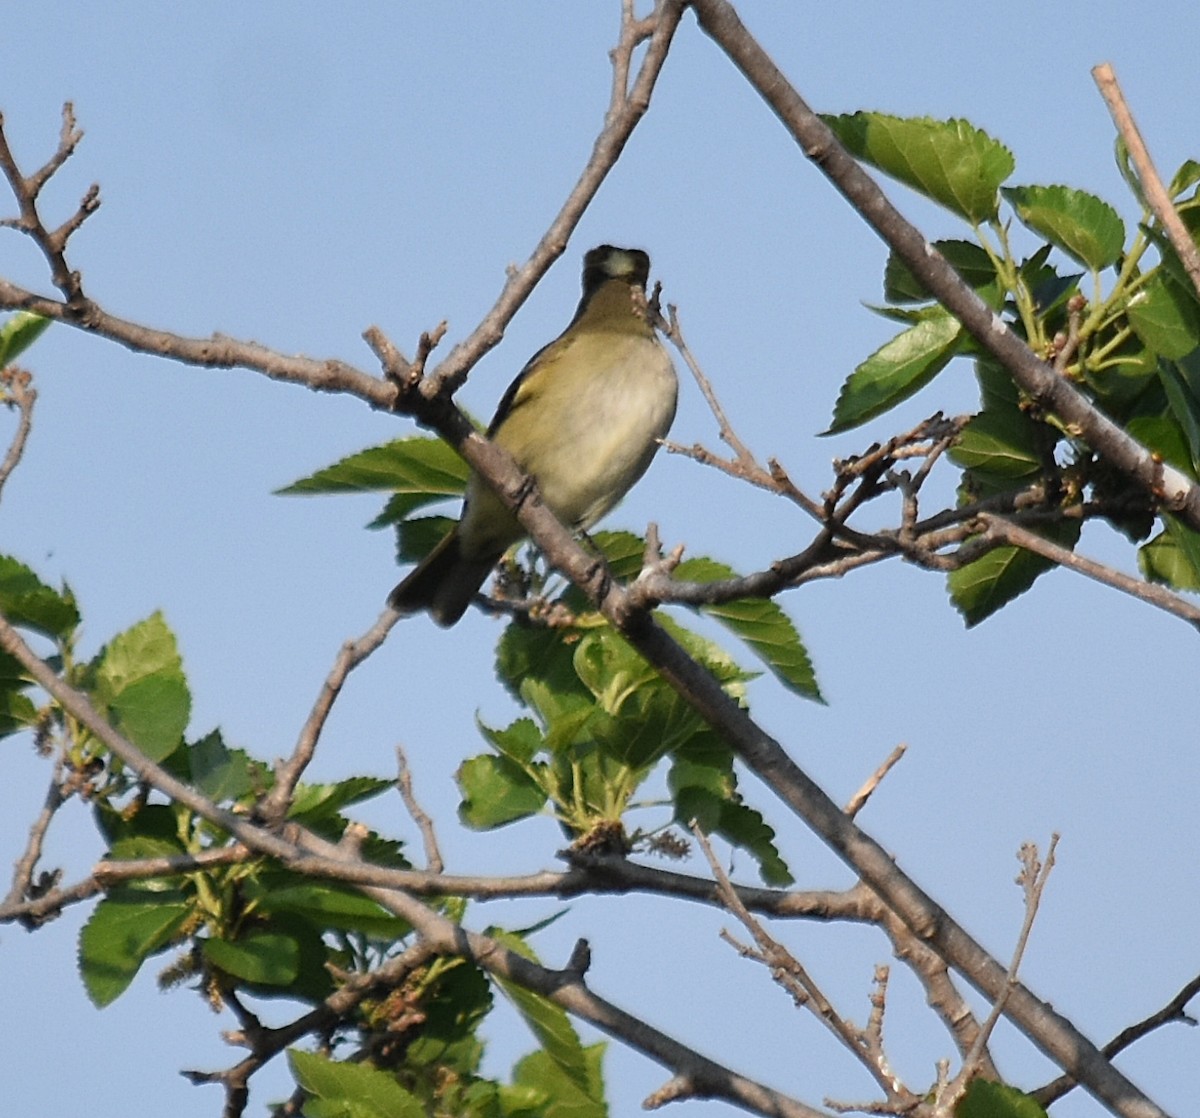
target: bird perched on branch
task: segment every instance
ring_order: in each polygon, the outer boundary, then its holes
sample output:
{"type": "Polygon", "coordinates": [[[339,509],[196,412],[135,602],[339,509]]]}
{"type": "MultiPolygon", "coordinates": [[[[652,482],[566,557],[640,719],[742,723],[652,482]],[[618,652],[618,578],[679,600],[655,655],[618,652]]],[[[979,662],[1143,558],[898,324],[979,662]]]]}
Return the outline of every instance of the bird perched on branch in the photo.
{"type": "MultiPolygon", "coordinates": [[[[581,303],[565,332],[534,355],[504,395],[486,435],[511,454],[522,471],[534,478],[542,500],[564,525],[586,530],[612,509],[645,472],[672,423],[676,409],[677,381],[673,365],[648,316],[645,291],[651,265],[645,251],[602,245],[584,255],[581,303]]],[[[506,550],[526,534],[513,514],[483,480],[473,473],[469,478],[461,521],[391,593],[388,604],[405,615],[426,609],[437,624],[450,627],[458,620],[506,550]]]]}

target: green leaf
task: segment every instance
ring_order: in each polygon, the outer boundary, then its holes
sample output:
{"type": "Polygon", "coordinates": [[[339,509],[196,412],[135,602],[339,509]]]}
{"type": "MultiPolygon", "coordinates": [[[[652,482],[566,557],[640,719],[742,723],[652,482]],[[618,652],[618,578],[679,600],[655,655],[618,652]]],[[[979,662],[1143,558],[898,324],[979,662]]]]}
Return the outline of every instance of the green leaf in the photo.
{"type": "Polygon", "coordinates": [[[1200,163],[1192,159],[1186,159],[1172,178],[1168,191],[1169,195],[1173,199],[1177,198],[1188,189],[1200,182],[1200,163]]]}
{"type": "Polygon", "coordinates": [[[1193,473],[1200,467],[1200,398],[1197,394],[1196,378],[1191,373],[1187,366],[1168,362],[1160,362],[1158,370],[1159,379],[1168,401],[1169,414],[1177,423],[1186,440],[1193,473]]]}
{"type": "Polygon", "coordinates": [[[540,812],[547,801],[547,793],[522,767],[506,757],[482,755],[466,760],[459,768],[456,779],[463,796],[459,814],[466,825],[479,830],[495,828],[540,812]]]}
{"type": "MultiPolygon", "coordinates": [[[[934,241],[933,245],[966,283],[977,291],[995,284],[997,280],[996,270],[986,251],[975,242],[953,239],[934,241]]],[[[902,304],[928,302],[933,297],[912,273],[904,262],[892,251],[886,263],[884,277],[884,295],[889,302],[902,304]]]]}
{"type": "Polygon", "coordinates": [[[1037,445],[1037,431],[1032,422],[1014,408],[983,410],[971,418],[948,454],[955,463],[966,468],[982,470],[994,475],[1016,479],[1037,473],[1042,466],[1037,445]]]}
{"type": "Polygon", "coordinates": [[[644,556],[645,542],[641,536],[628,531],[609,531],[590,533],[589,538],[602,553],[613,576],[625,583],[640,573],[644,556]]]}
{"type": "Polygon", "coordinates": [[[535,722],[529,718],[520,718],[504,729],[491,728],[477,719],[477,724],[484,737],[501,755],[510,759],[521,766],[527,766],[533,759],[544,743],[542,734],[535,722]]]}
{"type": "Polygon", "coordinates": [[[766,885],[781,887],[791,884],[794,880],[775,842],[775,832],[765,821],[761,813],[743,803],[736,793],[722,797],[694,783],[679,789],[675,796],[675,817],[678,824],[687,827],[694,819],[705,832],[719,835],[751,855],[758,864],[760,876],[766,885]]]}
{"type": "MultiPolygon", "coordinates": [[[[541,1048],[577,1087],[584,1091],[588,1090],[588,1075],[582,1043],[565,1010],[542,996],[494,973],[492,979],[514,1005],[536,1037],[541,1048]]],[[[537,956],[523,938],[511,932],[493,928],[488,931],[498,942],[526,958],[537,962],[537,956]]]]}
{"type": "Polygon", "coordinates": [[[243,883],[242,892],[247,901],[254,902],[258,910],[265,914],[289,913],[303,918],[322,931],[332,930],[361,933],[375,939],[398,940],[409,931],[409,925],[373,900],[350,888],[328,883],[304,880],[288,872],[269,872],[243,883]]]}
{"type": "MultiPolygon", "coordinates": [[[[948,577],[948,587],[953,604],[963,617],[968,627],[974,626],[1029,589],[1039,576],[1058,565],[1046,558],[1018,547],[1002,546],[993,549],[977,560],[951,572],[948,577]]],[[[1080,525],[1078,521],[1062,524],[1043,534],[1064,546],[1073,547],[1079,536],[1080,525]]]]}
{"type": "MultiPolygon", "coordinates": [[[[425,1118],[425,1110],[416,1097],[397,1083],[393,1075],[361,1063],[338,1062],[316,1054],[290,1049],[288,1053],[289,1064],[298,1084],[315,1099],[327,1105],[319,1111],[324,1118],[342,1114],[356,1118],[361,1112],[376,1118],[425,1118]]],[[[305,1113],[309,1114],[309,1106],[305,1104],[305,1113]]]]}
{"type": "Polygon", "coordinates": [[[47,329],[52,320],[27,311],[20,311],[13,314],[0,325],[0,369],[11,363],[35,341],[47,329]]]}
{"type": "Polygon", "coordinates": [[[856,368],[844,384],[834,409],[833,420],[825,435],[852,429],[888,410],[914,394],[940,372],[957,352],[963,335],[960,324],[946,313],[917,324],[893,338],[856,368]]]}
{"type": "Polygon", "coordinates": [[[292,937],[270,932],[254,932],[238,940],[206,939],[203,943],[203,953],[208,960],[223,971],[246,982],[269,986],[290,986],[299,974],[300,956],[299,944],[292,937]]]}
{"type": "Polygon", "coordinates": [[[608,1108],[604,1101],[604,1086],[602,1073],[603,1043],[584,1048],[587,1087],[582,1089],[545,1051],[538,1051],[522,1059],[514,1068],[513,1081],[515,1085],[535,1090],[548,1101],[537,1112],[538,1118],[608,1118],[608,1108]]]}
{"type": "Polygon", "coordinates": [[[854,156],[876,167],[977,225],[994,219],[998,212],[998,188],[1013,172],[1016,163],[1008,148],[962,119],[940,121],[927,118],[901,118],[879,113],[861,111],[847,115],[821,117],[854,156]]]}
{"type": "Polygon", "coordinates": [[[187,753],[192,782],[201,793],[217,803],[233,802],[249,794],[256,787],[252,775],[256,765],[245,751],[227,749],[219,730],[215,730],[188,747],[187,753]]]}
{"type": "Polygon", "coordinates": [[[190,915],[191,907],[178,892],[148,894],[143,891],[118,886],[100,901],[80,933],[78,959],[81,976],[88,996],[98,1008],[108,1005],[127,989],[145,959],[171,942],[190,915]]]}
{"type": "Polygon", "coordinates": [[[1180,422],[1171,415],[1158,416],[1138,416],[1129,421],[1127,427],[1128,433],[1144,446],[1161,457],[1164,461],[1187,474],[1193,481],[1197,480],[1197,473],[1188,439],[1180,422]]]}
{"type": "MultiPolygon", "coordinates": [[[[786,688],[803,697],[823,702],[812,661],[796,627],[775,600],[746,598],[701,607],[701,612],[717,620],[747,644],[786,688]]],[[[675,577],[682,580],[708,582],[739,577],[731,567],[706,557],[697,557],[681,563],[675,572],[675,577]]]]}
{"type": "Polygon", "coordinates": [[[361,451],[278,490],[282,495],[305,495],[374,492],[391,490],[395,493],[383,514],[372,523],[372,527],[381,527],[405,518],[416,509],[437,501],[462,495],[470,470],[453,448],[438,438],[414,436],[361,451]]]}
{"type": "Polygon", "coordinates": [[[966,1091],[955,1107],[956,1118],[1047,1118],[1047,1113],[1035,1099],[1014,1088],[1003,1084],[976,1078],[968,1086],[966,1091]]]}
{"type": "Polygon", "coordinates": [[[29,628],[52,638],[65,639],[79,625],[80,617],[72,595],[68,592],[57,592],[41,582],[31,569],[10,556],[0,555],[0,607],[13,625],[29,628]]]}
{"type": "Polygon", "coordinates": [[[333,816],[349,806],[366,801],[394,788],[394,782],[388,779],[363,776],[355,776],[333,784],[301,784],[296,790],[288,816],[292,819],[308,822],[333,816]]]}
{"type": "Polygon", "coordinates": [[[1149,581],[1164,584],[1180,590],[1200,591],[1200,534],[1170,514],[1163,514],[1165,529],[1138,550],[1138,563],[1144,577],[1149,581]]]}
{"type": "Polygon", "coordinates": [[[1185,357],[1200,345],[1200,308],[1187,290],[1166,276],[1160,274],[1153,277],[1128,303],[1126,313],[1130,325],[1141,341],[1156,354],[1167,359],[1177,359],[1185,357]]]}
{"type": "Polygon", "coordinates": [[[397,546],[396,553],[397,563],[401,565],[418,562],[425,558],[451,529],[455,522],[452,518],[440,516],[430,516],[404,519],[397,526],[397,546]]]}
{"type": "Polygon", "coordinates": [[[37,708],[31,699],[16,688],[0,688],[0,738],[35,725],[37,721],[37,708]]]}
{"type": "Polygon", "coordinates": [[[1095,271],[1100,271],[1116,262],[1125,246],[1125,227],[1115,209],[1101,199],[1087,192],[1061,185],[1045,186],[1030,185],[1005,188],[1000,192],[1012,207],[1022,223],[1072,257],[1095,271]]]}
{"type": "Polygon", "coordinates": [[[191,699],[175,637],[159,611],[114,638],[93,660],[94,682],[93,696],[115,726],[152,760],[161,761],[179,747],[190,716],[191,699]]]}

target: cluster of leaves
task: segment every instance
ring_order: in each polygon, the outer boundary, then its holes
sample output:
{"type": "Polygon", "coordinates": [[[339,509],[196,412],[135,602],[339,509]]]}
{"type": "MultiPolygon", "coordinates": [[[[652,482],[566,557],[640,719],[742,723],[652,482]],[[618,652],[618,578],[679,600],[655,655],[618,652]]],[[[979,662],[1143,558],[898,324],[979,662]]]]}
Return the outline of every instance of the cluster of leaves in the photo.
{"type": "MultiPolygon", "coordinates": [[[[461,957],[438,957],[412,970],[398,987],[361,1000],[351,1015],[329,1026],[324,1053],[289,1052],[296,1080],[309,1096],[303,1112],[311,1118],[371,1118],[438,1113],[496,1118],[544,1118],[569,1111],[584,1118],[602,1118],[606,1111],[600,1068],[601,1045],[585,1050],[564,1011],[537,995],[498,982],[461,957]],[[478,1032],[498,989],[516,1006],[542,1047],[518,1063],[507,1085],[479,1075],[484,1046],[478,1032]]],[[[111,885],[79,934],[79,970],[85,989],[96,1006],[105,1007],[126,991],[148,959],[170,953],[159,980],[164,987],[190,983],[215,1006],[234,997],[285,998],[311,1009],[335,992],[343,977],[375,970],[411,944],[412,928],[357,890],[256,859],[188,868],[111,885]]],[[[274,782],[271,767],[226,744],[219,731],[187,739],[191,697],[175,637],[158,612],[117,635],[86,663],[74,659],[80,613],[69,589],[53,589],[17,560],[0,556],[0,610],[18,626],[52,642],[57,651],[47,660],[144,754],[221,808],[247,815],[274,782]]],[[[35,705],[32,681],[15,660],[0,659],[0,736],[34,727],[44,748],[60,750],[66,786],[90,803],[110,863],[218,854],[232,844],[229,834],[178,802],[165,801],[141,783],[100,741],[53,703],[35,705]]],[[[393,787],[392,781],[358,775],[333,784],[298,786],[288,819],[334,842],[347,830],[346,810],[393,787]]],[[[362,858],[379,867],[408,868],[400,843],[368,831],[360,847],[362,858]]],[[[494,931],[510,945],[532,956],[522,934],[494,931]]],[[[445,901],[447,914],[461,921],[466,903],[445,901]]]]}
{"type": "MultiPolygon", "coordinates": [[[[1060,368],[1099,408],[1169,463],[1195,480],[1200,470],[1200,301],[1172,247],[1152,217],[1122,148],[1117,161],[1142,213],[1132,236],[1114,208],[1091,193],[1062,185],[1006,185],[1016,165],[1008,148],[965,121],[899,118],[877,113],[859,112],[825,119],[852,153],[948,209],[969,225],[974,240],[952,239],[934,243],[965,281],[1039,353],[1051,361],[1066,352],[1060,368]],[[1041,240],[1034,252],[1018,257],[1010,239],[1014,220],[1041,240]]],[[[901,332],[858,366],[843,384],[829,432],[848,430],[891,409],[931,382],[957,356],[975,359],[982,404],[950,455],[962,469],[962,503],[1039,487],[1046,511],[1068,512],[1090,501],[1114,527],[1140,546],[1137,557],[1145,577],[1185,590],[1200,590],[1200,534],[1150,503],[1131,483],[1114,475],[1091,449],[1017,390],[1006,373],[990,362],[952,316],[931,298],[905,265],[893,255],[885,266],[883,315],[906,324],[901,332]]],[[[1050,563],[1018,548],[1002,547],[954,572],[948,581],[952,601],[971,625],[1025,591],[1050,563]]],[[[1189,160],[1176,172],[1169,190],[1188,229],[1200,232],[1200,164],[1189,160]]],[[[1071,548],[1080,534],[1078,516],[1049,517],[1046,533],[1071,548]]]]}
{"type": "MultiPolygon", "coordinates": [[[[498,648],[497,675],[510,693],[531,714],[502,729],[480,726],[494,753],[468,759],[460,769],[461,817],[470,827],[491,828],[550,811],[581,849],[627,851],[646,828],[627,829],[623,821],[635,794],[661,765],[668,762],[669,816],[658,825],[695,822],[753,856],[766,883],[785,884],[792,879],[774,843],[774,831],[739,796],[731,751],[657,673],[570,587],[539,571],[535,553],[525,568],[511,562],[499,590],[516,587],[546,624],[529,624],[522,613],[506,627],[498,648]]],[[[358,452],[287,487],[284,493],[305,494],[388,491],[392,494],[371,527],[396,526],[400,562],[417,561],[435,545],[450,523],[444,516],[414,516],[436,502],[461,496],[468,474],[465,464],[442,440],[414,436],[358,452]]],[[[743,641],[783,685],[800,696],[821,701],[812,663],[793,623],[775,602],[748,598],[702,609],[743,641]]],[[[715,643],[666,620],[677,639],[743,703],[745,682],[752,677],[715,643]]],[[[630,532],[605,532],[592,536],[615,578],[632,579],[640,568],[646,541],[630,532]]],[[[735,572],[714,560],[698,556],[680,564],[678,578],[705,582],[733,577],[735,572]]]]}

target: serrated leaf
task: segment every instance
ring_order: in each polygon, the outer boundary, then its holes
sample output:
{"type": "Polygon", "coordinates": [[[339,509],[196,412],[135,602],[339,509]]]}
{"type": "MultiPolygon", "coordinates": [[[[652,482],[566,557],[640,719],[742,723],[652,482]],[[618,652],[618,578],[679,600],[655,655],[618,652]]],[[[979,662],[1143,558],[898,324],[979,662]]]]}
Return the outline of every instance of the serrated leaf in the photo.
{"type": "Polygon", "coordinates": [[[1016,164],[1009,149],[963,119],[939,121],[928,118],[902,118],[879,113],[861,111],[847,115],[821,117],[854,156],[876,167],[977,225],[994,219],[998,212],[998,188],[1011,174],[1016,164]]]}
{"type": "Polygon", "coordinates": [[[379,527],[402,519],[418,508],[436,501],[462,495],[470,469],[456,451],[441,439],[416,436],[394,441],[358,452],[278,490],[282,495],[304,495],[395,491],[385,513],[373,522],[373,526],[379,527]]]}
{"type": "MultiPolygon", "coordinates": [[[[977,291],[996,283],[997,275],[993,262],[984,249],[975,242],[952,239],[935,241],[933,245],[966,283],[977,291]]],[[[884,277],[884,295],[889,302],[902,304],[928,302],[933,297],[893,251],[886,262],[884,277]]]]}
{"type": "Polygon", "coordinates": [[[583,1049],[588,1086],[584,1090],[543,1051],[535,1052],[519,1061],[513,1070],[513,1084],[535,1090],[547,1100],[537,1112],[537,1118],[608,1118],[609,1111],[604,1099],[604,1085],[602,1071],[602,1061],[605,1045],[601,1043],[583,1049]]]}
{"type": "Polygon", "coordinates": [[[1087,192],[1062,185],[1043,186],[1032,185],[1004,188],[1001,192],[1023,224],[1075,259],[1096,271],[1109,267],[1119,258],[1125,243],[1125,227],[1115,209],[1101,199],[1087,192]]]}
{"type": "Polygon", "coordinates": [[[539,813],[546,803],[547,793],[521,766],[506,757],[481,755],[464,761],[455,776],[463,796],[459,811],[460,817],[466,825],[479,830],[491,829],[539,813]]]}
{"type": "MultiPolygon", "coordinates": [[[[1042,556],[1018,547],[1000,546],[971,563],[950,572],[947,581],[952,602],[969,628],[978,624],[1030,588],[1039,576],[1058,565],[1042,556]]],[[[1074,522],[1060,525],[1053,531],[1043,533],[1064,546],[1073,547],[1080,533],[1080,523],[1074,522]]]]}
{"type": "Polygon", "coordinates": [[[1185,288],[1160,273],[1154,277],[1127,303],[1126,314],[1130,325],[1141,341],[1151,350],[1163,358],[1176,359],[1185,357],[1200,345],[1200,312],[1195,299],[1185,288]]]}
{"type": "MultiPolygon", "coordinates": [[[[796,626],[774,600],[746,598],[701,607],[701,612],[717,620],[743,641],[787,689],[798,695],[823,703],[813,664],[796,626]]],[[[706,557],[698,557],[682,562],[675,572],[675,577],[682,580],[708,582],[739,577],[731,567],[706,557]]]]}
{"type": "Polygon", "coordinates": [[[180,746],[190,715],[191,699],[175,637],[159,611],[111,640],[93,661],[94,681],[93,696],[115,726],[152,760],[161,761],[180,746]]]}
{"type": "Polygon", "coordinates": [[[308,821],[333,816],[349,806],[363,802],[393,788],[395,783],[388,779],[363,776],[355,776],[333,784],[302,784],[296,790],[288,816],[292,819],[308,821]]]}
{"type": "Polygon", "coordinates": [[[48,328],[52,320],[27,311],[19,311],[7,318],[0,326],[0,368],[5,367],[17,359],[48,328]]]}
{"type": "MultiPolygon", "coordinates": [[[[290,1048],[287,1060],[298,1084],[314,1098],[328,1105],[364,1110],[375,1118],[425,1118],[425,1110],[417,1098],[399,1084],[393,1075],[361,1063],[338,1062],[316,1054],[290,1048]]],[[[324,1108],[322,1112],[325,1116],[351,1112],[324,1108]]]]}
{"type": "Polygon", "coordinates": [[[269,986],[290,986],[298,976],[300,963],[300,948],[296,940],[289,936],[271,932],[254,932],[235,941],[211,938],[203,941],[202,952],[208,960],[227,974],[253,984],[269,986]]]}
{"type": "Polygon", "coordinates": [[[608,530],[589,534],[589,538],[602,553],[612,574],[621,581],[630,581],[641,571],[645,547],[644,539],[632,532],[608,530]]]}
{"type": "Polygon", "coordinates": [[[832,422],[825,434],[839,433],[856,427],[893,407],[914,394],[940,372],[957,352],[963,333],[959,322],[944,314],[921,322],[893,338],[857,367],[844,384],[836,403],[832,422]]]}
{"type": "Polygon", "coordinates": [[[760,876],[766,885],[782,887],[791,884],[794,880],[775,842],[775,832],[765,821],[761,813],[743,803],[736,794],[723,796],[695,783],[679,787],[674,796],[675,820],[686,828],[694,819],[704,832],[719,835],[736,847],[746,851],[758,864],[760,876]]]}
{"type": "Polygon", "coordinates": [[[397,526],[397,537],[396,558],[399,565],[418,562],[425,558],[451,529],[455,522],[452,518],[441,516],[429,516],[404,519],[397,526]]]}
{"type": "Polygon", "coordinates": [[[492,728],[477,719],[477,725],[486,740],[502,755],[520,765],[528,765],[543,745],[543,736],[536,723],[531,718],[520,718],[504,728],[492,728]]]}
{"type": "Polygon", "coordinates": [[[64,639],[79,625],[80,617],[72,596],[54,590],[40,581],[31,569],[10,556],[0,555],[0,607],[13,625],[32,629],[52,638],[64,639]]]}
{"type": "Polygon", "coordinates": [[[80,932],[79,945],[79,964],[81,976],[88,996],[98,1008],[108,1005],[127,989],[144,961],[171,941],[190,915],[191,907],[179,892],[151,894],[127,888],[116,888],[100,901],[80,932]]]}
{"type": "Polygon", "coordinates": [[[1031,421],[1015,409],[986,409],[971,418],[948,453],[949,457],[960,466],[984,471],[992,475],[1015,479],[1037,473],[1041,467],[1041,459],[1038,451],[1036,430],[1031,421]]]}
{"type": "Polygon", "coordinates": [[[234,802],[254,789],[252,777],[253,766],[249,755],[241,750],[231,750],[226,747],[219,731],[215,730],[188,747],[187,753],[192,782],[200,792],[216,803],[234,802]]]}
{"type": "Polygon", "coordinates": [[[1047,1118],[1047,1112],[1036,1100],[1015,1088],[979,1078],[971,1081],[955,1108],[955,1118],[1047,1118]]]}
{"type": "MultiPolygon", "coordinates": [[[[582,1090],[588,1090],[588,1078],[583,1046],[565,1010],[542,996],[496,974],[491,974],[492,979],[512,1002],[536,1037],[541,1048],[568,1077],[582,1090]]],[[[493,928],[488,931],[497,941],[531,961],[538,961],[535,953],[523,938],[511,932],[493,928]]]]}
{"type": "Polygon", "coordinates": [[[18,689],[5,687],[0,690],[0,738],[35,725],[37,721],[37,709],[32,700],[18,689]]]}

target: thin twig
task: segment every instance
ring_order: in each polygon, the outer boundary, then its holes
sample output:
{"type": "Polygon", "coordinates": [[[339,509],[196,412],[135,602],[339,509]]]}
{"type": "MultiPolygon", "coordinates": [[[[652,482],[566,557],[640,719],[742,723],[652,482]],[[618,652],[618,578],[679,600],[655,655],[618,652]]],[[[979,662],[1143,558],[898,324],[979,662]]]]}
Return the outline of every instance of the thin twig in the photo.
{"type": "Polygon", "coordinates": [[[421,388],[427,398],[456,390],[479,359],[501,340],[507,326],[543,276],[565,250],[570,237],[646,111],[685,6],[682,0],[659,0],[652,15],[643,20],[635,20],[631,3],[623,6],[620,37],[613,53],[614,76],[611,99],[603,125],[580,177],[528,260],[512,270],[496,302],[468,337],[454,347],[421,388]],[[648,37],[649,41],[637,75],[630,87],[628,77],[633,52],[648,37]]]}
{"type": "Polygon", "coordinates": [[[1037,848],[1031,843],[1023,844],[1018,854],[1022,869],[1016,880],[1024,894],[1024,917],[1008,969],[1008,981],[983,1023],[976,1041],[967,1055],[959,1072],[950,1083],[941,1084],[935,1095],[934,1118],[950,1118],[972,1079],[979,1075],[987,1050],[988,1041],[1003,1012],[1008,996],[1016,986],[1018,974],[1048,879],[1054,865],[1059,836],[1056,832],[1051,837],[1044,864],[1039,861],[1037,848]]]}
{"type": "Polygon", "coordinates": [[[1200,252],[1179,215],[1154,165],[1139,129],[1128,106],[1111,64],[1103,62],[1092,69],[1092,75],[1135,166],[1146,202],[1159,220],[1190,278],[1197,293],[1200,294],[1200,252]]]}
{"type": "Polygon", "coordinates": [[[406,808],[421,833],[424,846],[427,872],[438,876],[444,869],[444,864],[432,819],[423,809],[416,798],[413,789],[411,770],[403,747],[397,743],[396,752],[398,772],[397,779],[397,787],[406,808]]]}
{"type": "Polygon", "coordinates": [[[46,834],[55,815],[69,797],[69,792],[64,792],[63,781],[63,764],[60,758],[54,767],[41,810],[31,826],[25,849],[15,863],[11,888],[0,909],[5,909],[19,905],[28,898],[34,899],[33,875],[42,854],[46,834]]]}
{"type": "Polygon", "coordinates": [[[32,428],[32,415],[38,392],[32,388],[32,378],[28,372],[12,365],[0,371],[0,399],[10,407],[15,406],[19,413],[18,426],[0,468],[0,491],[21,459],[32,428]]]}
{"type": "Polygon", "coordinates": [[[989,513],[982,513],[978,518],[985,527],[985,535],[995,542],[1019,547],[1039,555],[1053,562],[1180,618],[1200,629],[1200,608],[1160,585],[1144,581],[1094,561],[1021,526],[1012,520],[989,513]]]}
{"type": "Polygon", "coordinates": [[[907,743],[899,743],[853,796],[847,804],[844,810],[852,818],[856,816],[882,781],[903,756],[907,749],[907,743]]]}
{"type": "Polygon", "coordinates": [[[278,822],[285,816],[296,787],[305,769],[312,759],[322,730],[336,700],[349,674],[380,647],[400,617],[394,610],[386,609],[362,637],[344,643],[303,727],[290,757],[277,763],[274,785],[258,806],[259,817],[269,822],[278,822]]]}
{"type": "MultiPolygon", "coordinates": [[[[1101,1049],[1107,1057],[1114,1057],[1138,1040],[1168,1023],[1181,1022],[1193,1027],[1197,1025],[1197,1019],[1186,1012],[1186,1005],[1200,993],[1200,974],[1192,979],[1162,1008],[1144,1019],[1124,1029],[1101,1049]]],[[[1077,1086],[1077,1081],[1069,1075],[1063,1075],[1042,1087],[1030,1092],[1031,1096],[1044,1107],[1048,1107],[1077,1086]]]]}
{"type": "Polygon", "coordinates": [[[724,930],[721,935],[743,955],[756,960],[769,968],[773,979],[791,995],[796,1005],[809,1009],[872,1075],[893,1107],[909,1108],[918,1101],[891,1069],[882,1045],[882,1006],[872,1005],[873,1029],[861,1030],[840,1015],[798,959],[772,936],[743,904],[702,829],[694,820],[690,828],[710,866],[720,895],[728,910],[753,937],[757,950],[752,950],[740,944],[724,930]]]}

